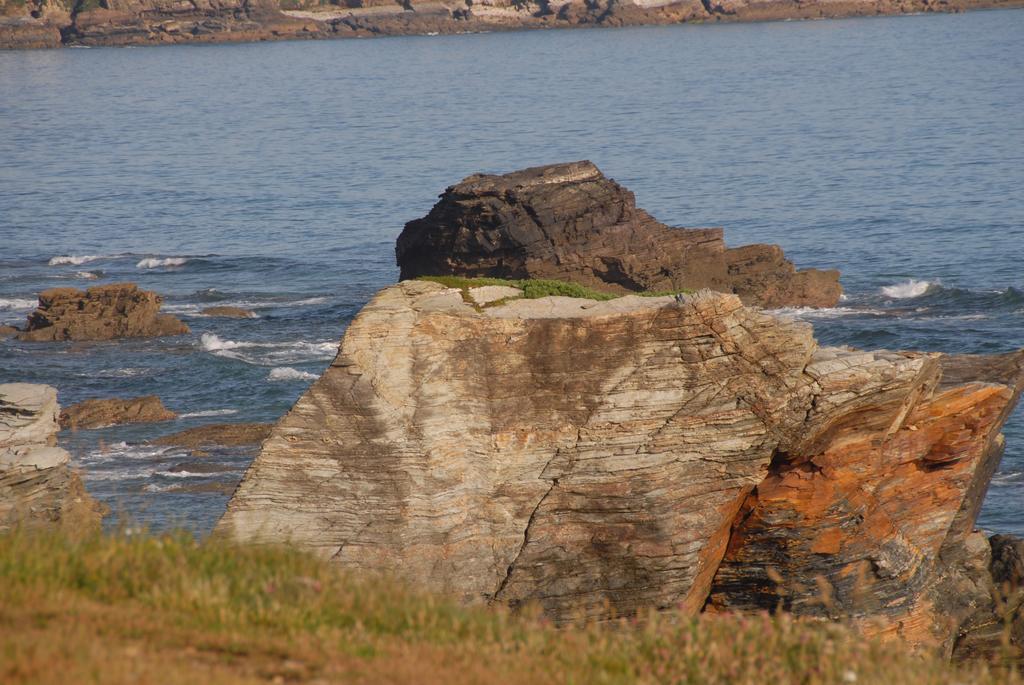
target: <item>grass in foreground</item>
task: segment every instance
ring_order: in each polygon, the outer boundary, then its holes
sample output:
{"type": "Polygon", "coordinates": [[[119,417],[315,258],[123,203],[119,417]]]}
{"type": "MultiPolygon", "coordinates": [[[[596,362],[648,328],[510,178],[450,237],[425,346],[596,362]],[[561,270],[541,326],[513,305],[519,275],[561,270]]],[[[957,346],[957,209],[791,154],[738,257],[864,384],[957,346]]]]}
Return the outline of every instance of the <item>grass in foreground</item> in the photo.
{"type": "MultiPolygon", "coordinates": [[[[466,302],[472,302],[468,290],[472,288],[495,285],[518,288],[523,291],[522,299],[537,299],[550,296],[560,296],[605,301],[615,299],[628,294],[649,297],[666,296],[692,292],[688,290],[672,291],[648,291],[617,294],[599,291],[576,283],[555,280],[539,279],[530,279],[516,280],[484,277],[472,278],[453,276],[424,276],[417,279],[437,283],[446,287],[460,289],[466,302]]],[[[515,298],[508,298],[488,305],[493,306],[515,298]]]]}
{"type": "Polygon", "coordinates": [[[555,629],[532,611],[515,615],[504,609],[464,606],[381,579],[355,579],[305,554],[282,549],[238,547],[217,540],[199,544],[186,534],[135,536],[90,534],[73,538],[60,532],[14,532],[0,536],[0,683],[98,683],[225,684],[262,682],[295,683],[539,683],[850,684],[1019,684],[1012,672],[991,673],[981,664],[964,669],[850,636],[839,627],[766,616],[688,618],[676,615],[651,615],[645,622],[555,629]]]}

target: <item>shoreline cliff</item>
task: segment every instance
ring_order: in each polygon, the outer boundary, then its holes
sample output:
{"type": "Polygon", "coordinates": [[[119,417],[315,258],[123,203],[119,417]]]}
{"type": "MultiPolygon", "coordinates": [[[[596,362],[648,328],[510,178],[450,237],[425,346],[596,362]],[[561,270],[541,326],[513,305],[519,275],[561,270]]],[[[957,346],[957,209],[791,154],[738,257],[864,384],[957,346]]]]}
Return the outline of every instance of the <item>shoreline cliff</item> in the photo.
{"type": "Polygon", "coordinates": [[[130,46],[187,43],[212,43],[473,33],[560,28],[581,28],[816,19],[1018,8],[1024,7],[1024,0],[687,0],[337,0],[65,0],[0,0],[0,49],[52,48],[70,46],[130,46]]]}

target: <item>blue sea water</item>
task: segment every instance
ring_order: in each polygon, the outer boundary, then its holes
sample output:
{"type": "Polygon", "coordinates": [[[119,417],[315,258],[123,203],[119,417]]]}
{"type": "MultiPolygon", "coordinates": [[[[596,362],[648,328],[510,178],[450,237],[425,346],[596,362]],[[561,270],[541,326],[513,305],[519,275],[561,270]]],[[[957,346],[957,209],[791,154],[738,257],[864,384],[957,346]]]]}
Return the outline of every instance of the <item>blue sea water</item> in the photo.
{"type": "MultiPolygon", "coordinates": [[[[178,338],[101,343],[33,344],[0,341],[0,380],[53,383],[65,405],[91,397],[157,394],[183,417],[175,422],[79,432],[64,436],[93,493],[121,512],[156,528],[177,524],[208,532],[227,503],[224,492],[181,492],[181,486],[236,483],[252,452],[219,450],[208,458],[227,469],[210,475],[172,469],[190,459],[184,452],[145,445],[150,437],[213,421],[272,421],[281,416],[329,361],[348,321],[376,290],[396,280],[393,244],[405,221],[425,214],[444,187],[472,173],[588,158],[636,193],[639,205],[672,226],[725,226],[728,243],[778,242],[800,267],[840,267],[848,298],[833,310],[795,312],[813,322],[822,343],[959,352],[1002,352],[1024,346],[1024,10],[826,21],[207,46],[0,52],[0,323],[23,321],[40,289],[130,280],[165,294],[169,310],[184,316],[194,333],[178,338]],[[216,302],[253,308],[260,318],[233,321],[198,316],[198,309],[216,302]]],[[[1024,533],[1024,417],[1019,409],[1007,426],[1008,449],[980,520],[990,530],[1024,533]]]]}

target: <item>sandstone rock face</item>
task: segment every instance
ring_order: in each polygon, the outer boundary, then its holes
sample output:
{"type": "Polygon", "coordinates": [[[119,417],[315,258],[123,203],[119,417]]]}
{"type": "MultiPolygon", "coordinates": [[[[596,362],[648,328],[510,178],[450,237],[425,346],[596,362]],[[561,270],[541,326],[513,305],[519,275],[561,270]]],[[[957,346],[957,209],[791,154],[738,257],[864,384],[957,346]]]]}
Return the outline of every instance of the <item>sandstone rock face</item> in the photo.
{"type": "Polygon", "coordinates": [[[42,292],[39,297],[39,307],[29,315],[26,330],[18,335],[19,339],[28,341],[107,340],[117,338],[167,336],[189,333],[188,327],[174,316],[158,313],[163,299],[154,292],[140,290],[131,282],[92,287],[84,292],[73,288],[54,288],[42,292]]]}
{"type": "MultiPolygon", "coordinates": [[[[908,628],[891,631],[919,644],[949,644],[958,626],[940,622],[942,582],[954,573],[938,561],[943,554],[971,565],[972,523],[1001,447],[999,428],[1017,397],[1024,353],[992,359],[817,347],[810,326],[745,308],[736,296],[705,291],[685,298],[628,296],[604,302],[557,297],[475,306],[460,291],[429,282],[407,281],[380,292],[351,323],[334,363],[274,428],[231,501],[216,531],[240,540],[296,543],[353,570],[390,572],[466,599],[520,604],[535,600],[556,621],[631,615],[645,607],[722,608],[759,608],[780,598],[773,576],[818,586],[818,575],[833,585],[839,612],[856,617],[906,621],[908,628]],[[864,572],[887,604],[871,603],[847,588],[847,576],[864,572]]],[[[799,613],[823,613],[794,582],[785,601],[799,613]]],[[[952,621],[963,620],[972,609],[966,605],[952,621]]]]}
{"type": "Polygon", "coordinates": [[[454,34],[539,28],[673,24],[691,22],[754,21],[930,12],[954,12],[977,8],[1021,7],[1024,0],[816,0],[804,2],[781,0],[334,0],[325,3],[320,0],[99,0],[95,3],[81,3],[70,0],[0,0],[0,48],[37,48],[70,45],[128,45],[197,42],[215,42],[427,34],[454,34]]]}
{"type": "Polygon", "coordinates": [[[78,476],[69,469],[69,454],[56,445],[58,407],[56,390],[50,386],[18,383],[0,384],[0,530],[5,530],[15,524],[32,525],[62,522],[75,525],[94,525],[100,518],[99,507],[86,493],[78,476]]]}
{"type": "Polygon", "coordinates": [[[90,429],[123,424],[167,421],[177,418],[177,414],[167,409],[156,395],[126,399],[91,399],[67,407],[60,415],[60,427],[67,429],[90,429]]]}
{"type": "Polygon", "coordinates": [[[842,292],[836,271],[796,270],[776,245],[755,245],[726,249],[721,228],[697,229],[669,228],[636,206],[634,194],[602,174],[594,164],[587,161],[528,169],[500,176],[474,175],[447,189],[428,216],[408,223],[397,241],[396,253],[402,279],[439,275],[486,276],[517,279],[538,278],[571,281],[612,292],[681,290],[707,288],[738,295],[746,303],[767,307],[836,305],[842,292]]]}

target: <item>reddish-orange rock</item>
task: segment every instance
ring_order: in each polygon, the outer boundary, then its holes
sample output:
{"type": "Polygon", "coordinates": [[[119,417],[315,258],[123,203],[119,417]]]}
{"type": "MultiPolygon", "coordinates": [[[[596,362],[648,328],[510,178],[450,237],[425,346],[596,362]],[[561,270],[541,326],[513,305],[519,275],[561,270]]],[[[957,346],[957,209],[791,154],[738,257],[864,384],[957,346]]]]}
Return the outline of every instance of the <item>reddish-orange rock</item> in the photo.
{"type": "Polygon", "coordinates": [[[875,389],[857,377],[825,376],[815,380],[840,403],[830,407],[815,406],[808,415],[807,431],[798,442],[777,451],[768,474],[744,502],[710,594],[709,609],[716,611],[784,608],[795,613],[848,618],[869,634],[897,636],[912,644],[950,649],[967,614],[950,592],[956,569],[942,560],[972,544],[973,523],[1004,446],[999,429],[1017,400],[1024,375],[1024,353],[991,357],[930,356],[911,377],[885,379],[875,389]]]}

